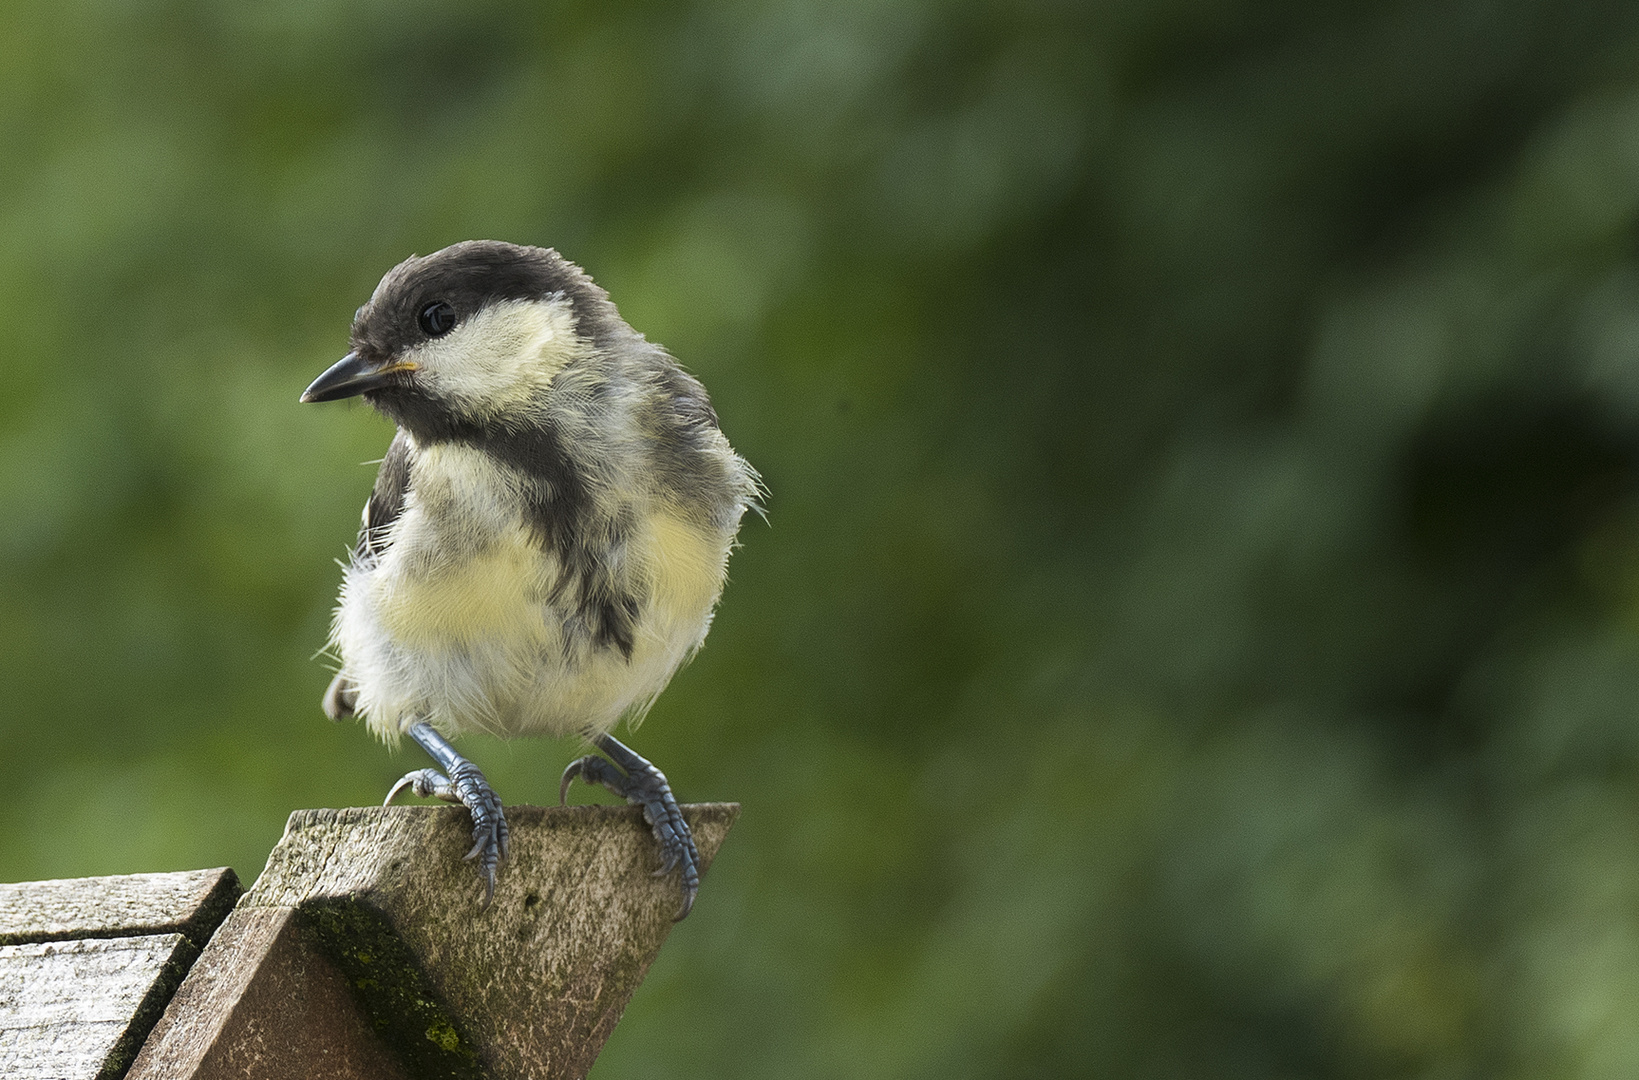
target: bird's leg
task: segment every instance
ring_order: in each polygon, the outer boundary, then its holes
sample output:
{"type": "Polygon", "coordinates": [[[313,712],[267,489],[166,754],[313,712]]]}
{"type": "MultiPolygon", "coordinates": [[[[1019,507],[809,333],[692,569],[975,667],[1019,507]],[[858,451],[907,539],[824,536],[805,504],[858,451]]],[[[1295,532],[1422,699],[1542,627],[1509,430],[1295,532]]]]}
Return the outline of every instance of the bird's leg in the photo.
{"type": "Polygon", "coordinates": [[[493,896],[498,861],[508,852],[508,828],[500,801],[479,769],[456,752],[452,745],[427,724],[418,722],[408,729],[408,733],[435,761],[440,769],[428,768],[412,771],[400,779],[388,793],[383,805],[390,804],[400,791],[409,786],[418,797],[430,797],[463,804],[472,814],[474,845],[464,858],[469,861],[476,860],[485,885],[483,908],[488,908],[493,896]]]}
{"type": "Polygon", "coordinates": [[[683,901],[674,921],[680,921],[689,914],[699,888],[699,855],[689,827],[683,817],[665,776],[658,768],[611,736],[604,733],[593,740],[594,745],[612,759],[614,763],[595,756],[583,757],[571,763],[563,774],[560,786],[560,804],[565,802],[570,784],[577,777],[591,783],[600,784],[617,796],[641,807],[659,845],[662,862],[655,876],[661,876],[680,866],[683,901]]]}

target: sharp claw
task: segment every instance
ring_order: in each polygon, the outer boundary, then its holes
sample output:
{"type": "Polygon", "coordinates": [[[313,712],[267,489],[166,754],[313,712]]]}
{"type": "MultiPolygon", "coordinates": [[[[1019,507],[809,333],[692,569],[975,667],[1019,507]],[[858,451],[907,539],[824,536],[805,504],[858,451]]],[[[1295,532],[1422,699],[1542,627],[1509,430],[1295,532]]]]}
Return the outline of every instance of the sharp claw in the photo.
{"type": "Polygon", "coordinates": [[[384,807],[392,804],[397,795],[406,787],[412,786],[418,774],[413,772],[402,777],[392,786],[383,802],[384,807]]]}
{"type": "Polygon", "coordinates": [[[567,799],[567,793],[574,779],[581,775],[581,771],[583,759],[576,759],[567,766],[560,779],[560,806],[566,805],[567,799]]]}
{"type": "Polygon", "coordinates": [[[692,909],[697,893],[697,889],[685,889],[683,895],[683,901],[680,909],[673,919],[674,922],[680,922],[688,916],[692,909]]]}

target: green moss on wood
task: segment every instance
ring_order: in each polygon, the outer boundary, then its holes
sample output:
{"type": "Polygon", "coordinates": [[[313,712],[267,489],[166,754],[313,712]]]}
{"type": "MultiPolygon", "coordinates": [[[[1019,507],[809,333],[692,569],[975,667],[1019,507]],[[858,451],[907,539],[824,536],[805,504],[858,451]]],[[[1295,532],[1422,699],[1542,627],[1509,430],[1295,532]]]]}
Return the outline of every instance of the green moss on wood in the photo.
{"type": "Polygon", "coordinates": [[[385,1043],[396,1053],[409,1074],[419,1080],[481,1080],[487,1075],[478,1060],[474,1044],[443,1008],[423,969],[383,915],[359,897],[310,901],[297,908],[299,919],[354,989],[356,1000],[385,1043]]]}

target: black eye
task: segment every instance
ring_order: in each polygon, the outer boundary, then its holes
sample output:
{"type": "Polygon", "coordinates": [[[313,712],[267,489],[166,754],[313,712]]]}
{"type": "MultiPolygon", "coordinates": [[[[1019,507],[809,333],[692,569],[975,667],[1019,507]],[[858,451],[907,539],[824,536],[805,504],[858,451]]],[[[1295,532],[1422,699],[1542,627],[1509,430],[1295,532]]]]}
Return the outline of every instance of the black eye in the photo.
{"type": "Polygon", "coordinates": [[[435,337],[444,335],[454,328],[457,320],[453,307],[446,302],[439,301],[427,304],[420,311],[418,321],[421,329],[430,336],[435,337]]]}

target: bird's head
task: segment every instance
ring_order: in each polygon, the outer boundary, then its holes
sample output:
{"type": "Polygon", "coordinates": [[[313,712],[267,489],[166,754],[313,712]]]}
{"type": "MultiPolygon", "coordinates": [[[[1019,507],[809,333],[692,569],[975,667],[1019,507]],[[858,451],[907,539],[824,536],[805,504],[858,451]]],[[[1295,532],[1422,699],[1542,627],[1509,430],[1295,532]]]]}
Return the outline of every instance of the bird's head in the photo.
{"type": "Polygon", "coordinates": [[[579,358],[592,354],[621,323],[606,295],[581,269],[551,250],[492,241],[468,241],[400,263],[386,274],[367,303],[354,316],[348,354],[318,377],[301,396],[301,402],[321,402],[361,395],[417,437],[485,426],[530,412],[544,400],[556,375],[579,358]]]}

